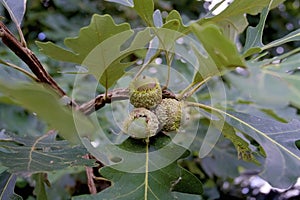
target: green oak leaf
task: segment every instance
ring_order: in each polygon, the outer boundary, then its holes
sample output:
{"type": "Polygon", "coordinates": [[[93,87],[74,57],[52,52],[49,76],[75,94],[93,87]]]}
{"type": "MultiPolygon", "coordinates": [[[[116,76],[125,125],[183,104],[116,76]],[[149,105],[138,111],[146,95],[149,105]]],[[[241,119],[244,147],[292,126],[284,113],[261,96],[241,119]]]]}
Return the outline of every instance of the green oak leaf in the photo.
{"type": "Polygon", "coordinates": [[[151,30],[156,37],[151,41],[149,41],[149,48],[145,59],[145,63],[151,60],[150,58],[158,55],[158,53],[162,51],[167,52],[167,53],[170,57],[177,49],[175,48],[176,44],[176,40],[179,38],[185,37],[186,31],[187,33],[188,28],[184,28],[182,27],[182,23],[180,15],[177,13],[173,12],[174,18],[175,19],[171,19],[164,24],[163,23],[162,27],[156,28],[152,28],[151,30]]]}
{"type": "Polygon", "coordinates": [[[270,1],[270,5],[262,10],[260,17],[260,21],[256,27],[248,27],[247,32],[246,38],[246,42],[243,51],[243,56],[246,57],[270,48],[274,47],[293,41],[299,41],[300,39],[300,29],[298,29],[294,31],[279,39],[269,43],[269,44],[264,45],[262,42],[263,31],[265,23],[269,11],[270,9],[271,3],[270,1]]]}
{"type": "Polygon", "coordinates": [[[121,33],[111,37],[104,41],[100,44],[95,47],[84,60],[82,64],[88,68],[89,72],[95,76],[99,80],[101,84],[107,88],[111,87],[117,80],[125,74],[125,69],[133,64],[136,61],[128,62],[123,61],[126,57],[138,51],[145,49],[147,44],[149,43],[154,36],[151,34],[150,29],[146,28],[144,30],[137,32],[133,39],[128,48],[122,49],[121,50],[121,46],[128,40],[132,37],[133,33],[131,30],[125,31],[121,33]]]}
{"type": "Polygon", "coordinates": [[[233,144],[237,151],[238,160],[239,159],[241,159],[245,161],[252,162],[258,165],[260,165],[259,161],[257,160],[253,154],[253,150],[250,147],[250,143],[236,133],[235,129],[231,126],[228,123],[224,122],[224,118],[220,115],[219,116],[219,120],[211,120],[211,122],[215,127],[216,125],[217,129],[221,131],[224,137],[230,140],[233,144]]]}
{"type": "Polygon", "coordinates": [[[238,159],[237,155],[238,153],[236,149],[232,144],[232,142],[222,137],[218,140],[218,141],[214,146],[211,151],[208,155],[201,159],[201,166],[207,175],[212,178],[215,176],[221,177],[225,179],[230,178],[235,178],[240,175],[240,173],[239,169],[242,168],[250,170],[257,171],[261,169],[256,165],[252,163],[254,162],[246,162],[242,159],[238,159]]]}
{"type": "Polygon", "coordinates": [[[198,68],[194,76],[193,81],[195,83],[201,82],[202,81],[206,78],[210,76],[214,76],[221,75],[221,72],[225,70],[217,67],[213,60],[210,56],[206,56],[201,53],[192,43],[192,46],[191,46],[195,55],[197,61],[197,65],[194,66],[198,66],[198,68]]]}
{"type": "Polygon", "coordinates": [[[57,141],[56,138],[57,134],[54,132],[50,132],[46,134],[38,137],[25,136],[23,137],[5,133],[0,135],[0,161],[1,165],[7,167],[9,172],[13,173],[20,172],[33,172],[31,173],[46,172],[53,171],[69,167],[76,166],[85,166],[83,165],[93,166],[93,161],[82,158],[87,152],[85,148],[81,146],[77,146],[71,147],[69,143],[65,140],[57,141]]]}
{"type": "Polygon", "coordinates": [[[37,42],[37,44],[41,49],[42,52],[55,59],[64,61],[77,63],[82,65],[88,69],[88,73],[95,76],[105,88],[109,88],[125,73],[124,70],[136,61],[127,61],[126,58],[132,54],[146,48],[146,45],[150,42],[153,37],[149,29],[138,31],[134,36],[134,31],[130,29],[129,23],[125,23],[118,25],[116,25],[111,16],[107,15],[100,16],[95,14],[92,18],[90,25],[81,29],[78,37],[65,39],[65,45],[71,50],[64,49],[50,42],[45,43],[37,42]],[[132,36],[133,37],[132,41],[128,42],[132,36]]]}
{"type": "Polygon", "coordinates": [[[257,26],[255,27],[251,27],[250,25],[247,29],[246,38],[246,40],[243,51],[244,53],[244,57],[246,57],[255,53],[259,53],[261,51],[260,47],[264,46],[263,45],[262,41],[263,31],[268,13],[270,8],[268,7],[267,7],[263,9],[260,16],[260,20],[257,26]]]}
{"type": "Polygon", "coordinates": [[[200,182],[196,177],[186,170],[174,163],[166,167],[153,172],[132,174],[130,173],[121,172],[110,167],[105,167],[100,170],[101,175],[113,181],[113,186],[99,193],[98,198],[105,199],[145,199],[176,199],[176,194],[171,193],[174,191],[191,194],[195,194],[200,195],[202,192],[202,186],[200,182]],[[146,173],[148,177],[146,180],[146,173]]]}
{"type": "MultiPolygon", "coordinates": [[[[279,188],[288,188],[294,184],[298,178],[300,173],[300,169],[297,167],[300,162],[300,151],[296,145],[296,142],[300,140],[300,121],[295,119],[292,120],[288,123],[282,123],[272,119],[264,117],[259,117],[239,112],[235,112],[223,110],[201,104],[197,104],[202,108],[214,111],[224,116],[226,123],[231,126],[237,131],[254,139],[260,146],[258,146],[257,151],[261,153],[265,157],[262,163],[263,169],[261,169],[259,175],[273,186],[279,188]]],[[[225,126],[225,132],[229,129],[225,126]]]]}
{"type": "Polygon", "coordinates": [[[293,120],[288,123],[281,123],[277,121],[259,117],[253,116],[247,114],[234,112],[227,112],[226,122],[243,133],[255,139],[262,147],[266,155],[266,157],[263,170],[261,171],[260,176],[269,182],[272,186],[280,188],[288,188],[294,184],[299,176],[300,172],[299,166],[300,160],[300,152],[295,143],[300,139],[299,130],[300,132],[300,121],[296,120],[293,120]]]}
{"type": "MultiPolygon", "coordinates": [[[[252,55],[256,53],[260,53],[262,51],[275,47],[279,46],[286,43],[296,41],[300,41],[300,29],[298,29],[290,33],[279,39],[273,41],[268,44],[265,45],[260,42],[261,40],[257,38],[261,36],[257,35],[253,35],[255,32],[249,30],[249,34],[246,39],[246,43],[244,49],[246,49],[246,51],[244,51],[243,57],[246,57],[252,55]],[[249,44],[252,42],[253,42],[253,44],[249,44]]],[[[259,31],[262,35],[262,30],[260,30],[259,31]]],[[[250,30],[253,27],[249,27],[250,30]]],[[[295,51],[298,51],[296,48],[295,51]]]]}
{"type": "Polygon", "coordinates": [[[197,24],[193,24],[192,26],[192,30],[193,32],[197,37],[198,38],[210,57],[212,58],[217,68],[220,69],[228,68],[241,67],[245,66],[244,60],[241,57],[236,47],[230,40],[225,37],[217,26],[213,25],[201,26],[197,24]]]}
{"type": "Polygon", "coordinates": [[[185,33],[189,32],[190,28],[189,27],[184,25],[181,17],[179,12],[175,10],[172,10],[168,15],[166,18],[166,24],[162,27],[167,28],[183,33],[185,33]],[[174,24],[173,26],[167,25],[170,21],[174,21],[175,19],[177,23],[172,23],[174,24]]]}
{"type": "Polygon", "coordinates": [[[37,197],[37,199],[49,200],[48,199],[47,194],[45,186],[46,183],[50,184],[48,179],[47,178],[47,174],[45,173],[37,173],[32,175],[33,180],[35,180],[35,184],[34,193],[37,197]]]}
{"type": "MultiPolygon", "coordinates": [[[[223,11],[219,14],[214,16],[210,16],[200,19],[197,23],[201,25],[208,23],[214,23],[224,28],[223,31],[224,33],[231,32],[226,29],[229,25],[230,29],[234,29],[236,33],[240,33],[244,31],[248,24],[245,14],[248,14],[255,15],[259,13],[263,10],[263,8],[269,5],[270,1],[271,0],[252,0],[250,1],[234,1],[223,11]]],[[[271,3],[271,8],[277,7],[280,3],[284,2],[286,0],[273,0],[272,5],[271,3]]],[[[228,36],[228,38],[233,38],[228,36]]]]}
{"type": "Polygon", "coordinates": [[[297,68],[299,65],[300,55],[299,53],[285,58],[282,62],[274,64],[270,64],[273,60],[266,60],[262,62],[247,62],[249,74],[249,76],[241,76],[236,74],[230,73],[226,74],[225,78],[233,85],[240,90],[240,94],[248,96],[252,101],[262,105],[275,107],[282,107],[286,106],[290,103],[298,107],[300,107],[299,103],[300,93],[299,87],[300,83],[300,79],[297,72],[297,68]],[[293,72],[294,69],[296,72],[291,74],[286,72],[293,72]]]}
{"type": "MultiPolygon", "coordinates": [[[[121,159],[121,162],[114,165],[103,167],[100,171],[101,175],[113,182],[113,185],[105,190],[93,196],[80,196],[73,199],[144,199],[174,199],[178,193],[173,193],[175,192],[199,195],[202,193],[202,184],[195,176],[177,164],[177,159],[186,157],[188,153],[184,148],[171,142],[169,137],[163,135],[151,140],[148,147],[147,143],[140,140],[129,138],[120,145],[118,147],[124,150],[140,154],[140,156],[132,157],[128,157],[117,154],[121,159]],[[150,170],[152,166],[158,165],[164,161],[160,159],[168,159],[175,151],[181,151],[183,155],[176,159],[168,165],[154,170],[150,170]],[[153,156],[152,159],[150,154],[164,147],[169,144],[171,146],[167,153],[153,156]],[[131,162],[132,166],[136,164],[138,168],[142,169],[142,171],[138,172],[125,171],[131,162]],[[143,165],[138,164],[143,162],[143,165]]],[[[180,194],[182,199],[189,199],[189,195],[180,194]]]]}
{"type": "Polygon", "coordinates": [[[64,43],[70,50],[65,49],[56,45],[51,42],[45,42],[47,43],[40,42],[36,42],[39,47],[41,52],[45,54],[54,59],[63,61],[72,62],[76,63],[81,64],[86,57],[90,52],[93,49],[99,44],[104,41],[110,37],[120,33],[126,31],[130,30],[130,25],[127,23],[123,23],[119,25],[115,24],[113,18],[109,15],[100,15],[94,14],[91,20],[90,25],[81,29],[78,37],[70,38],[65,39],[64,43]]]}
{"type": "Polygon", "coordinates": [[[134,5],[133,9],[134,8],[141,18],[145,21],[148,26],[154,26],[153,17],[154,8],[154,4],[153,0],[133,0],[134,5]]]}
{"type": "MultiPolygon", "coordinates": [[[[256,171],[261,170],[261,166],[257,165],[256,157],[257,158],[254,146],[249,144],[247,139],[243,138],[236,134],[231,125],[226,125],[224,126],[222,121],[207,119],[203,117],[199,123],[200,125],[196,137],[188,132],[183,138],[185,140],[191,140],[194,142],[190,145],[189,149],[197,154],[201,161],[201,167],[210,178],[216,176],[224,178],[234,178],[240,175],[239,169],[242,168],[256,171]],[[236,135],[229,135],[233,133],[236,135]]],[[[213,115],[217,114],[215,111],[213,115]]]]}

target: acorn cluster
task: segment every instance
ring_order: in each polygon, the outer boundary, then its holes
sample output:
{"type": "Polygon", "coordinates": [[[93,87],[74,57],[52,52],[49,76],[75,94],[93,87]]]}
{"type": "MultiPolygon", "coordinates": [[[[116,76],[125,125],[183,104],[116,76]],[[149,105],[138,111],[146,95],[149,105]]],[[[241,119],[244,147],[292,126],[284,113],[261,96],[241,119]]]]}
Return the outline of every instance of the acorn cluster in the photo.
{"type": "Polygon", "coordinates": [[[140,76],[132,81],[129,86],[130,103],[135,107],[130,113],[128,117],[125,121],[123,126],[124,128],[124,132],[134,138],[143,139],[151,137],[156,135],[160,131],[167,132],[178,131],[181,121],[182,115],[183,103],[175,99],[167,98],[163,99],[161,86],[156,78],[145,76],[140,76]]]}

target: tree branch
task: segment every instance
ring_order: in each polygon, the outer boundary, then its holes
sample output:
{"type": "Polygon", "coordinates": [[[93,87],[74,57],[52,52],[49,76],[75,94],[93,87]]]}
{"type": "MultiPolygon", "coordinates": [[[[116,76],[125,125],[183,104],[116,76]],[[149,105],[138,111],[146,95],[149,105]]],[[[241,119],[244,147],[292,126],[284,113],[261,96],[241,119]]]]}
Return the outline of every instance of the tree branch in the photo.
{"type": "Polygon", "coordinates": [[[44,68],[38,59],[31,50],[26,47],[24,47],[20,41],[18,41],[5,25],[4,23],[0,21],[0,36],[2,40],[3,43],[16,54],[19,58],[25,62],[38,79],[39,81],[48,85],[56,91],[60,96],[64,96],[66,94],[65,93],[58,85],[50,75],[44,68]]]}
{"type": "Polygon", "coordinates": [[[128,89],[124,89],[120,88],[121,89],[116,89],[108,92],[106,98],[106,94],[101,94],[97,96],[93,99],[81,105],[78,109],[80,111],[86,115],[88,115],[95,111],[99,110],[100,109],[106,105],[104,104],[110,103],[114,100],[124,100],[129,98],[129,93],[128,89]]]}
{"type": "MultiPolygon", "coordinates": [[[[97,96],[93,99],[81,105],[81,106],[77,109],[86,115],[88,115],[100,109],[105,106],[105,104],[113,102],[111,101],[121,100],[125,100],[129,98],[129,90],[127,89],[120,88],[108,92],[107,94],[107,98],[105,98],[105,94],[101,94],[97,96]]],[[[168,90],[163,90],[163,98],[176,98],[176,95],[170,91],[168,90]]]]}

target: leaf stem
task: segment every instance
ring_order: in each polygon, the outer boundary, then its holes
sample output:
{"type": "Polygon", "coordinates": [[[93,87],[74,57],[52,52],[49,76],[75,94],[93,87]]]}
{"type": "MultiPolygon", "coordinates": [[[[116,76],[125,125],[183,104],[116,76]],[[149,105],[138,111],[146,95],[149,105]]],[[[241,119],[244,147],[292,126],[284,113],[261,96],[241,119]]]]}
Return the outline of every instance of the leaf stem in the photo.
{"type": "Polygon", "coordinates": [[[187,98],[191,96],[204,84],[212,78],[212,76],[209,76],[205,78],[205,79],[198,83],[192,83],[180,93],[177,97],[177,99],[181,100],[187,98]]]}
{"type": "Polygon", "coordinates": [[[4,61],[0,59],[0,63],[7,66],[19,71],[31,78],[33,80],[37,82],[39,82],[39,79],[33,74],[32,74],[24,69],[14,64],[4,61]]]}
{"type": "Polygon", "coordinates": [[[23,47],[27,48],[27,44],[25,38],[21,29],[20,26],[17,26],[17,28],[20,38],[21,43],[23,46],[23,47]]]}
{"type": "Polygon", "coordinates": [[[167,89],[169,84],[170,80],[171,66],[174,55],[173,53],[170,57],[169,54],[169,52],[167,51],[165,51],[166,55],[166,59],[168,68],[167,79],[164,87],[163,88],[167,89]]]}
{"type": "Polygon", "coordinates": [[[162,46],[164,53],[165,51],[165,56],[168,68],[168,71],[166,83],[164,87],[162,88],[168,88],[169,83],[170,79],[171,64],[173,59],[173,55],[171,56],[169,56],[169,52],[166,47],[162,39],[157,32],[156,28],[155,30],[154,28],[154,33],[157,37],[159,39],[160,43],[162,46]]]}
{"type": "Polygon", "coordinates": [[[186,94],[192,87],[196,85],[195,81],[194,83],[193,81],[191,84],[186,87],[186,88],[182,90],[180,94],[175,98],[179,99],[183,99],[184,94],[186,94]]]}
{"type": "Polygon", "coordinates": [[[286,53],[279,56],[277,56],[270,60],[269,64],[270,63],[271,64],[265,65],[262,66],[265,67],[269,67],[267,66],[278,65],[273,63],[271,63],[277,60],[282,60],[288,57],[293,55],[294,54],[298,53],[300,51],[300,47],[297,48],[292,50],[286,53]]]}
{"type": "Polygon", "coordinates": [[[145,182],[144,195],[144,200],[148,200],[148,182],[149,176],[148,178],[149,168],[149,144],[150,140],[148,136],[145,141],[146,141],[146,150],[145,154],[146,152],[145,167],[145,180],[144,184],[145,182]]]}
{"type": "Polygon", "coordinates": [[[152,59],[150,59],[145,63],[143,65],[140,69],[135,75],[133,79],[135,79],[139,76],[141,75],[141,74],[145,69],[157,56],[158,55],[159,55],[161,51],[158,51],[155,55],[150,58],[152,59]]]}

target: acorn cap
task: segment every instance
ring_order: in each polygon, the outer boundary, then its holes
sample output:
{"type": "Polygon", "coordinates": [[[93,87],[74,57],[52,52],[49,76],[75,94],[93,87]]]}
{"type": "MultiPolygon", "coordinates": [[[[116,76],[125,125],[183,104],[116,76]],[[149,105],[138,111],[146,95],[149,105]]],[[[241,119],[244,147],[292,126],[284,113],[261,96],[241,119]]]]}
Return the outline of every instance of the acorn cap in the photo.
{"type": "Polygon", "coordinates": [[[159,122],[155,114],[152,112],[144,108],[135,108],[129,115],[127,119],[125,120],[124,125],[124,132],[134,138],[141,139],[143,139],[151,137],[157,134],[159,127],[159,122]]]}
{"type": "Polygon", "coordinates": [[[154,78],[146,76],[139,76],[139,77],[135,79],[130,83],[129,87],[130,103],[136,108],[144,107],[145,108],[149,109],[153,108],[162,101],[162,90],[158,81],[156,78],[154,78]]]}
{"type": "Polygon", "coordinates": [[[176,99],[165,98],[167,99],[163,99],[161,103],[156,107],[154,111],[161,125],[162,129],[162,131],[169,132],[174,131],[178,131],[179,128],[181,123],[182,113],[183,104],[181,101],[177,101],[176,99]]]}

